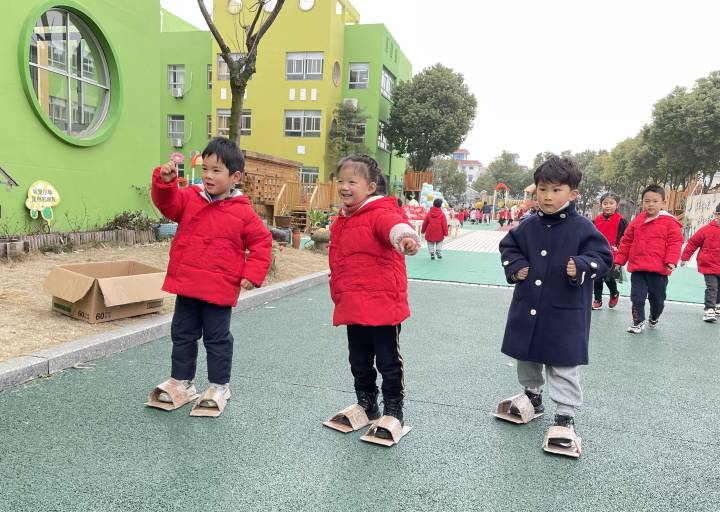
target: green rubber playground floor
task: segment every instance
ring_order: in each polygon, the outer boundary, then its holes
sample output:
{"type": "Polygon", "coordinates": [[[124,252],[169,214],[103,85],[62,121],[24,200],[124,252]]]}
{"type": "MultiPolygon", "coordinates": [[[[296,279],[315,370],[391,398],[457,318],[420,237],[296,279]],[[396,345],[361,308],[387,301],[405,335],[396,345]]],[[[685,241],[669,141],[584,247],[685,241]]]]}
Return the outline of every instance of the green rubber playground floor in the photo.
{"type": "MultiPolygon", "coordinates": [[[[443,250],[443,260],[430,260],[427,250],[423,249],[416,256],[406,259],[408,277],[414,279],[505,286],[510,286],[505,279],[500,262],[500,253],[485,253],[443,250]]],[[[703,277],[694,267],[679,268],[670,276],[667,292],[667,299],[673,301],[703,303],[705,286],[703,277]]],[[[630,297],[630,273],[624,272],[627,278],[624,282],[619,284],[619,290],[622,296],[630,297]]],[[[603,294],[609,294],[606,286],[603,294]]]]}
{"type": "MultiPolygon", "coordinates": [[[[720,495],[718,475],[720,411],[713,405],[718,389],[720,326],[701,323],[699,305],[669,304],[658,329],[634,336],[623,332],[629,318],[629,302],[622,298],[617,309],[593,313],[591,363],[583,372],[585,406],[576,418],[585,451],[579,461],[546,454],[539,448],[553,411],[528,425],[517,426],[495,420],[489,414],[499,400],[517,392],[514,363],[499,351],[511,289],[414,281],[409,286],[413,316],[402,326],[401,345],[406,371],[406,422],[414,428],[398,445],[389,449],[360,442],[360,432],[344,435],[321,426],[324,419],[354,401],[344,329],[329,326],[332,308],[326,285],[236,315],[232,328],[236,338],[232,385],[233,397],[221,419],[190,418],[189,406],[170,413],[142,406],[150,389],[168,376],[170,347],[168,338],[1,393],[0,511],[241,511],[249,510],[330,511],[346,510],[407,511],[717,511],[720,495]]],[[[198,384],[205,386],[205,362],[200,358],[198,384]]]]}

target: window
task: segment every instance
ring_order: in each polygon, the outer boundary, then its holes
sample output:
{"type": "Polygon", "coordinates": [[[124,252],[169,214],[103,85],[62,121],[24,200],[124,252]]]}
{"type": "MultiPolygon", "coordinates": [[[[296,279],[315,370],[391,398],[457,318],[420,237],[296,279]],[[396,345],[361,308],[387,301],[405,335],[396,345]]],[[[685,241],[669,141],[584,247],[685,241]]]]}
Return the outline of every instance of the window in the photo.
{"type": "Polygon", "coordinates": [[[96,37],[78,16],[63,9],[50,9],[40,16],[31,33],[28,63],[33,91],[44,116],[58,129],[70,135],[83,138],[89,136],[97,130],[106,116],[110,100],[110,84],[107,62],[96,37]]]}
{"type": "MultiPolygon", "coordinates": [[[[229,136],[231,111],[230,109],[217,109],[217,134],[227,137],[229,136]]],[[[243,110],[241,114],[241,128],[240,135],[251,135],[251,110],[243,110]]]]}
{"type": "MultiPolygon", "coordinates": [[[[230,73],[229,68],[227,64],[221,54],[217,54],[217,80],[230,80],[230,73]]],[[[243,58],[244,58],[245,54],[241,53],[231,53],[231,59],[236,62],[243,58]]]]}
{"type": "Polygon", "coordinates": [[[301,10],[307,11],[313,8],[314,4],[315,4],[315,0],[299,0],[299,6],[301,10]]]}
{"type": "Polygon", "coordinates": [[[212,88],[212,65],[208,63],[207,68],[207,88],[210,89],[212,88]]]}
{"type": "Polygon", "coordinates": [[[185,175],[185,164],[183,163],[175,163],[178,175],[178,177],[184,177],[185,175]]]}
{"type": "Polygon", "coordinates": [[[381,91],[384,96],[389,99],[393,98],[392,97],[392,93],[395,79],[393,75],[388,72],[384,67],[382,71],[382,76],[381,91]]]}
{"type": "Polygon", "coordinates": [[[172,89],[177,88],[184,89],[184,72],[185,70],[184,65],[168,65],[168,88],[172,89]]]}
{"type": "Polygon", "coordinates": [[[300,172],[301,183],[306,184],[314,184],[318,182],[319,174],[319,168],[315,167],[301,167],[300,172]]]}
{"type": "Polygon", "coordinates": [[[184,115],[168,115],[168,137],[171,139],[184,139],[184,115]]]}
{"type": "Polygon", "coordinates": [[[349,89],[365,89],[368,87],[369,77],[369,63],[350,63],[349,68],[349,89]]]}
{"type": "Polygon", "coordinates": [[[323,76],[323,52],[293,52],[287,53],[286,68],[286,80],[321,80],[323,76]]]}
{"type": "Polygon", "coordinates": [[[212,138],[212,117],[213,116],[209,115],[207,117],[207,135],[208,139],[212,138]]]}
{"type": "Polygon", "coordinates": [[[389,143],[386,137],[384,131],[385,131],[386,123],[380,122],[378,126],[378,138],[377,142],[378,148],[388,151],[389,149],[389,143]]]}
{"type": "Polygon", "coordinates": [[[365,143],[366,123],[353,123],[350,127],[351,129],[348,135],[347,140],[354,143],[361,144],[365,143]]]}
{"type": "Polygon", "coordinates": [[[341,70],[339,62],[336,61],[333,66],[333,83],[335,86],[339,86],[341,78],[341,70]]]}
{"type": "Polygon", "coordinates": [[[295,136],[316,137],[320,137],[321,119],[321,111],[285,111],[285,136],[295,136]]]}

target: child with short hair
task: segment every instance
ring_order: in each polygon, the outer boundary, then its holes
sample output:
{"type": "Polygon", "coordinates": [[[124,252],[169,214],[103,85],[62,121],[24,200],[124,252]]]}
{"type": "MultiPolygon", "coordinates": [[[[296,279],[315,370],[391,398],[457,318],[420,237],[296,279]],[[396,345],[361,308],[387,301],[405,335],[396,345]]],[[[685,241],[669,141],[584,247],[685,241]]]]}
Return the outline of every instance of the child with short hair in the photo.
{"type": "Polygon", "coordinates": [[[698,270],[704,277],[706,285],[704,305],[703,321],[714,323],[720,315],[720,202],[715,208],[713,220],[698,230],[689,240],[681,256],[681,266],[685,266],[694,253],[699,249],[697,260],[698,270]]]}
{"type": "MultiPolygon", "coordinates": [[[[358,404],[364,409],[369,421],[380,417],[378,405],[377,370],[382,374],[383,415],[395,418],[403,426],[403,402],[405,394],[403,360],[399,351],[399,338],[402,322],[410,316],[405,255],[416,255],[421,240],[399,210],[394,198],[385,196],[386,182],[376,161],[367,155],[354,155],[342,159],[337,168],[337,190],[343,204],[337,220],[331,225],[329,257],[330,271],[330,293],[335,306],[332,325],[347,325],[349,359],[358,404]]],[[[391,440],[391,433],[385,429],[378,429],[374,436],[391,440]]]]}
{"type": "Polygon", "coordinates": [[[627,328],[627,332],[635,334],[642,333],[645,327],[645,301],[650,300],[650,316],[647,323],[652,327],[656,327],[664,308],[668,278],[677,266],[683,243],[681,225],[677,219],[665,210],[665,189],[658,185],[651,185],[642,190],[642,212],[631,221],[622,238],[618,250],[615,255],[615,263],[618,270],[627,263],[631,278],[632,324],[627,328]]]}
{"type": "MultiPolygon", "coordinates": [[[[600,204],[603,211],[594,219],[594,224],[599,231],[603,234],[610,244],[614,256],[617,251],[618,246],[627,227],[628,223],[617,211],[620,201],[620,197],[615,194],[609,192],[602,195],[600,199],[600,204]]],[[[603,279],[596,279],[594,286],[594,300],[592,306],[592,310],[598,310],[602,308],[602,299],[603,283],[606,284],[610,292],[610,298],[607,306],[612,309],[617,305],[619,297],[619,292],[617,286],[617,282],[622,280],[622,275],[621,271],[617,271],[613,268],[603,279]]]]}
{"type": "MultiPolygon", "coordinates": [[[[206,349],[209,387],[197,402],[200,407],[216,407],[215,397],[230,398],[229,384],[233,349],[233,337],[230,331],[230,318],[241,289],[249,290],[262,285],[271,264],[271,234],[251,207],[249,199],[234,187],[240,182],[244,168],[244,157],[236,143],[221,136],[212,139],[202,153],[202,184],[178,189],[176,165],[171,161],[154,170],[152,178],[152,199],[162,214],[179,224],[171,245],[168,267],[163,290],[177,295],[171,327],[172,351],[170,380],[166,382],[187,396],[197,395],[193,381],[196,371],[197,343],[201,336],[206,349]]],[[[168,392],[160,392],[157,398],[160,402],[173,402],[168,392]]]]}
{"type": "Polygon", "coordinates": [[[502,346],[503,353],[517,360],[518,380],[536,413],[542,413],[543,371],[544,366],[551,400],[556,403],[555,426],[566,427],[574,432],[576,410],[582,405],[582,391],[580,383],[580,365],[587,365],[593,282],[603,277],[612,265],[612,254],[607,241],[591,222],[577,212],[575,204],[582,173],[575,162],[568,158],[553,156],[540,165],[534,173],[538,211],[509,232],[500,243],[501,258],[508,283],[515,284],[502,346]]]}
{"type": "Polygon", "coordinates": [[[431,260],[434,260],[435,258],[442,259],[442,246],[444,238],[448,236],[449,232],[447,220],[445,214],[442,209],[443,200],[438,198],[433,201],[433,205],[426,215],[421,228],[421,233],[424,234],[430,254],[431,260]]]}

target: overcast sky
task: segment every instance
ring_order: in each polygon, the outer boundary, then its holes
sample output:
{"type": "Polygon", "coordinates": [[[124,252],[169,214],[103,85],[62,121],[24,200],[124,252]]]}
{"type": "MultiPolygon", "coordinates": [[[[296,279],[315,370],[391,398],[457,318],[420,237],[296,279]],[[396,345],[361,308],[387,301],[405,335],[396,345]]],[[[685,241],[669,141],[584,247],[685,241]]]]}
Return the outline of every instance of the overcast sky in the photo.
{"type": "MultiPolygon", "coordinates": [[[[651,118],[652,103],[668,94],[675,85],[691,87],[696,79],[720,68],[720,2],[713,0],[454,0],[352,0],[364,23],[385,23],[413,65],[414,73],[438,61],[463,74],[478,102],[477,117],[464,145],[471,153],[470,157],[488,164],[504,150],[518,153],[522,164],[531,165],[536,152],[611,148],[618,142],[637,133],[651,118]]],[[[162,6],[202,28],[206,29],[195,0],[161,0],[162,6]]]]}

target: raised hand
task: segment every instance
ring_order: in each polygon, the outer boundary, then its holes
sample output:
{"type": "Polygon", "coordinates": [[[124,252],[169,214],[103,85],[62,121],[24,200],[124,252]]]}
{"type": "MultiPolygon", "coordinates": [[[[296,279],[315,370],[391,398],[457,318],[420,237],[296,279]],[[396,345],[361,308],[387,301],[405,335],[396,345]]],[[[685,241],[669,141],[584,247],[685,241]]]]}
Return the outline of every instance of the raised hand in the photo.
{"type": "Polygon", "coordinates": [[[168,183],[172,181],[177,178],[177,168],[175,162],[170,161],[160,166],[160,178],[164,183],[168,183]]]}

